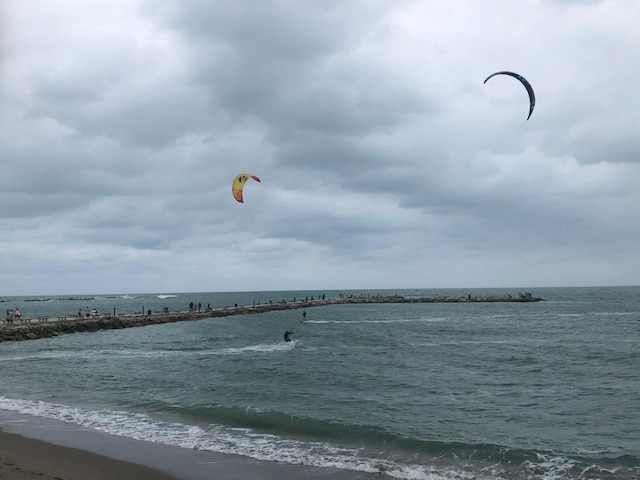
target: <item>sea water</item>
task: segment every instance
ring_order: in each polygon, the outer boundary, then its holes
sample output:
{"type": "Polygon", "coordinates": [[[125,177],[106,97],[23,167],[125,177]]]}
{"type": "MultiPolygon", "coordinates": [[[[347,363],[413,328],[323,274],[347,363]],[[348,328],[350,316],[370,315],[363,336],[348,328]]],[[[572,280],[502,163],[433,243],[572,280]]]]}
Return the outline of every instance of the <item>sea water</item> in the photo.
{"type": "MultiPolygon", "coordinates": [[[[117,435],[185,448],[238,454],[257,459],[370,472],[401,479],[640,479],[640,287],[533,289],[527,291],[546,300],[538,303],[343,304],[306,308],[307,320],[301,323],[301,310],[273,311],[127,329],[65,335],[47,339],[0,343],[0,411],[53,419],[117,435]],[[295,330],[290,343],[282,341],[286,329],[295,330]]],[[[189,310],[189,303],[216,308],[344,295],[469,296],[520,294],[521,290],[464,290],[414,290],[134,294],[0,298],[6,309],[20,307],[25,317],[72,315],[79,310],[97,308],[100,313],[189,310]]]]}

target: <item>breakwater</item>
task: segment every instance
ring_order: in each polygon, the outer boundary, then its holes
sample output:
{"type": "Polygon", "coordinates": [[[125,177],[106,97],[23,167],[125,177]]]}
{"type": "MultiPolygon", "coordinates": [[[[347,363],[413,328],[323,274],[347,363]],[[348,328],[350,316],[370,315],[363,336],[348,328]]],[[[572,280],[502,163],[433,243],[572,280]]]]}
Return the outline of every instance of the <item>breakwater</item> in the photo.
{"type": "Polygon", "coordinates": [[[63,317],[51,318],[42,316],[36,319],[29,319],[16,323],[3,322],[0,326],[0,341],[17,341],[51,337],[63,334],[138,327],[159,324],[198,320],[207,318],[246,314],[256,314],[280,310],[301,309],[335,304],[394,303],[468,303],[491,302],[516,302],[523,303],[544,301],[544,299],[527,294],[516,297],[510,296],[495,296],[425,297],[383,296],[354,296],[326,299],[305,300],[294,302],[271,302],[264,304],[221,308],[198,311],[154,313],[145,315],[144,313],[134,314],[102,315],[94,317],[63,317]]]}

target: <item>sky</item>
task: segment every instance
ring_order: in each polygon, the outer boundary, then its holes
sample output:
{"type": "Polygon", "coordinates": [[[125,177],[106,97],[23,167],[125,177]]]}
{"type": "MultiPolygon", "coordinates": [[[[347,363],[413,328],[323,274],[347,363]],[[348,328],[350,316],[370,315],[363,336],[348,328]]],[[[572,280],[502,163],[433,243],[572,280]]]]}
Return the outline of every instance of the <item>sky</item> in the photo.
{"type": "Polygon", "coordinates": [[[640,1],[500,0],[413,1],[409,0],[240,1],[113,0],[0,0],[0,295],[355,289],[640,285],[640,28],[640,1]],[[536,93],[536,108],[528,121],[528,92],[517,79],[501,74],[483,83],[487,75],[504,70],[517,72],[530,82],[536,93]],[[233,200],[231,182],[242,171],[260,177],[245,184],[243,204],[233,200]]]}

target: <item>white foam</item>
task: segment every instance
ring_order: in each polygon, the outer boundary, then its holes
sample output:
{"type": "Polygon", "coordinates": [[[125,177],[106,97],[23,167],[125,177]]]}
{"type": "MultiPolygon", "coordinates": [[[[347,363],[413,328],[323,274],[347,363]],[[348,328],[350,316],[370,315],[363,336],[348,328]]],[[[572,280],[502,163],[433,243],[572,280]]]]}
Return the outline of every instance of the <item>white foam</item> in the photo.
{"type": "Polygon", "coordinates": [[[2,357],[4,362],[18,362],[29,360],[72,359],[111,357],[115,355],[121,358],[126,357],[134,358],[139,357],[151,357],[155,358],[164,357],[195,357],[215,355],[221,356],[228,355],[235,355],[252,352],[262,352],[266,353],[279,352],[291,350],[299,343],[296,339],[289,342],[280,342],[268,344],[258,344],[239,347],[228,347],[215,349],[201,350],[165,350],[119,349],[100,349],[89,351],[76,352],[72,351],[43,351],[28,353],[19,353],[14,355],[2,357]]]}
{"type": "Polygon", "coordinates": [[[392,324],[411,323],[434,322],[440,322],[446,319],[442,317],[432,317],[430,318],[402,319],[392,319],[370,320],[365,319],[363,320],[349,320],[345,321],[341,320],[306,320],[301,323],[322,324],[359,324],[363,323],[370,324],[392,324]]]}
{"type": "Polygon", "coordinates": [[[161,294],[156,296],[160,299],[177,298],[177,295],[169,294],[161,294]]]}
{"type": "Polygon", "coordinates": [[[220,354],[224,355],[235,354],[240,354],[246,352],[273,352],[284,351],[293,349],[297,342],[296,340],[288,342],[282,342],[270,344],[259,344],[233,348],[226,348],[215,351],[213,354],[220,354]]]}
{"type": "Polygon", "coordinates": [[[459,480],[478,478],[459,471],[437,472],[425,466],[399,464],[388,460],[360,457],[359,450],[339,447],[323,442],[303,442],[284,438],[274,435],[257,433],[245,428],[228,428],[217,425],[202,427],[173,422],[155,420],[145,414],[110,410],[91,411],[75,407],[39,401],[13,399],[0,396],[0,409],[40,417],[48,418],[119,436],[184,448],[247,456],[258,460],[273,461],[381,474],[389,477],[408,480],[459,480]]]}
{"type": "Polygon", "coordinates": [[[567,478],[567,472],[574,466],[575,462],[565,457],[537,454],[539,462],[525,462],[525,466],[533,472],[542,480],[561,480],[567,478]]]}

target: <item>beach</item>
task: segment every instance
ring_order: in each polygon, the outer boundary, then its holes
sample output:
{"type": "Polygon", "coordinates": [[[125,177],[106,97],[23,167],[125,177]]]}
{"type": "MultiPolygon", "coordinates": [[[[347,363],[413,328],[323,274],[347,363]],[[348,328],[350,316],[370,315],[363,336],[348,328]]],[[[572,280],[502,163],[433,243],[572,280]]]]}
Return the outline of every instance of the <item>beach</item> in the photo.
{"type": "Polygon", "coordinates": [[[276,480],[284,479],[313,480],[371,480],[380,476],[376,474],[348,471],[340,469],[287,464],[279,462],[261,461],[244,456],[175,447],[153,442],[142,441],[75,426],[64,422],[18,414],[9,415],[0,411],[0,479],[21,480],[33,479],[48,480],[276,480]]]}
{"type": "Polygon", "coordinates": [[[123,480],[177,480],[173,476],[154,469],[133,463],[117,460],[78,449],[61,446],[13,434],[0,431],[0,478],[15,480],[39,479],[46,480],[74,480],[81,479],[104,480],[118,479],[123,480]]]}

